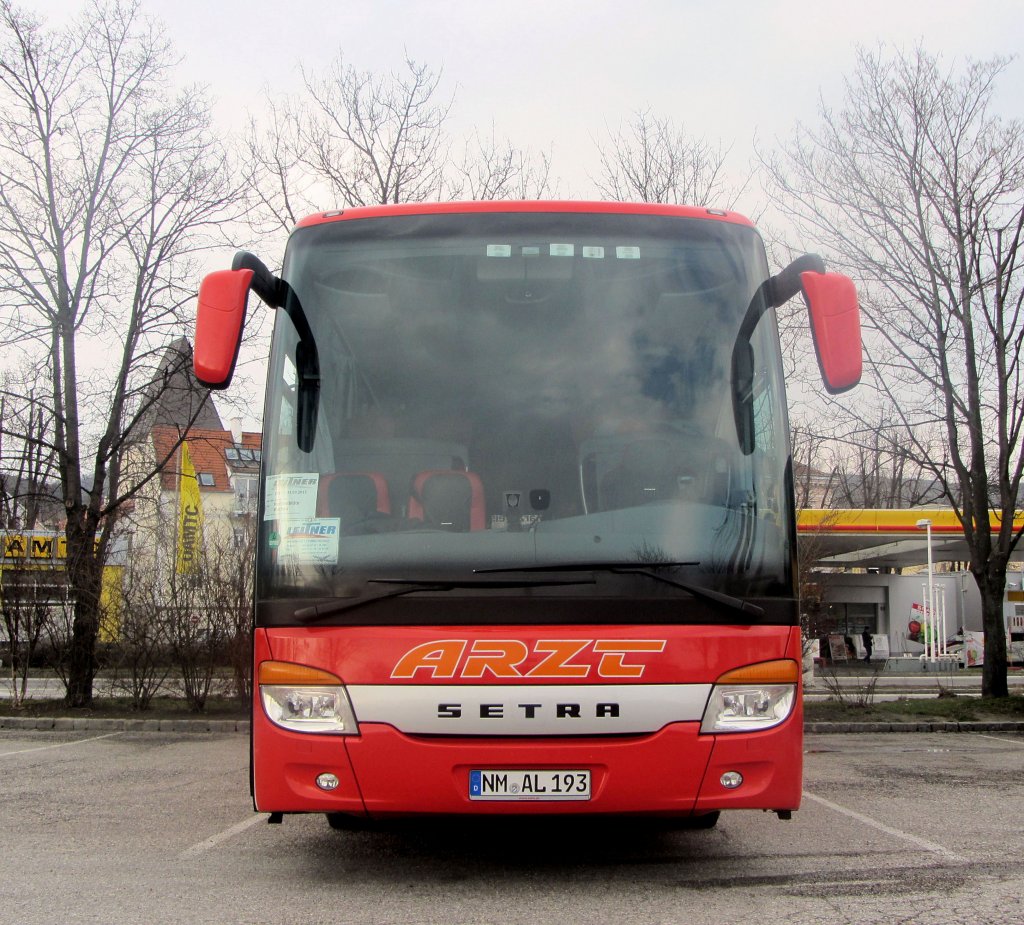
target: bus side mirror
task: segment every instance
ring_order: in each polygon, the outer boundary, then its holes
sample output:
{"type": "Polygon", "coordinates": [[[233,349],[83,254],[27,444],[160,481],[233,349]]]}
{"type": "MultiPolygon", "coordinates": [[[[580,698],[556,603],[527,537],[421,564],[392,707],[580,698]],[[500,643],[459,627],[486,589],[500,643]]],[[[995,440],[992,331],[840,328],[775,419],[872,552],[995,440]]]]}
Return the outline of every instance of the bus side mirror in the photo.
{"type": "Polygon", "coordinates": [[[818,362],[825,388],[831,395],[845,392],[859,383],[862,372],[862,347],[859,309],[855,287],[851,279],[843,274],[833,273],[803,272],[800,276],[800,285],[808,308],[810,325],[818,362]]]}
{"type": "Polygon", "coordinates": [[[250,269],[214,271],[203,279],[199,290],[193,363],[195,375],[199,382],[210,389],[224,389],[229,386],[235,367],[241,342],[249,292],[254,274],[250,269]]]}

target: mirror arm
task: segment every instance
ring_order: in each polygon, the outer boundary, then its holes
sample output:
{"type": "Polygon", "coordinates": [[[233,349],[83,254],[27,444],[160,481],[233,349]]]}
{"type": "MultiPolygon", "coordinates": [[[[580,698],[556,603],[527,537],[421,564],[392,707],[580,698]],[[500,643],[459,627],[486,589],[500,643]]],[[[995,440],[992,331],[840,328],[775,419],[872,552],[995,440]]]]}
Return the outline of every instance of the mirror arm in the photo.
{"type": "Polygon", "coordinates": [[[248,269],[254,273],[251,284],[252,291],[271,308],[278,308],[284,305],[284,293],[282,280],[275,276],[258,257],[251,253],[244,251],[237,251],[232,262],[232,270],[248,269]]]}
{"type": "Polygon", "coordinates": [[[770,301],[774,277],[763,282],[755,292],[742,319],[733,346],[730,366],[732,399],[737,438],[743,455],[750,455],[754,450],[753,413],[753,357],[751,342],[753,332],[762,316],[773,305],[770,301]]]}
{"type": "Polygon", "coordinates": [[[777,274],[764,281],[754,294],[743,317],[733,346],[731,366],[733,409],[738,440],[743,455],[750,455],[754,449],[752,398],[753,371],[751,348],[751,337],[761,318],[768,309],[780,306],[801,291],[801,274],[805,272],[825,273],[824,261],[818,254],[807,254],[798,258],[777,274]]]}
{"type": "Polygon", "coordinates": [[[779,307],[791,298],[801,291],[801,274],[805,272],[813,272],[823,274],[827,271],[823,260],[818,254],[805,254],[792,262],[777,274],[768,280],[767,299],[769,307],[779,307]]]}
{"type": "Polygon", "coordinates": [[[299,449],[306,453],[312,452],[315,438],[320,392],[320,372],[318,354],[314,340],[300,339],[296,347],[296,358],[298,370],[297,411],[297,421],[296,436],[299,449]]]}
{"type": "Polygon", "coordinates": [[[296,361],[298,376],[297,442],[302,452],[311,452],[314,443],[320,391],[320,372],[318,352],[315,339],[299,299],[288,283],[273,274],[260,259],[250,252],[238,251],[232,260],[232,270],[252,270],[251,290],[271,308],[283,308],[295,327],[299,339],[296,350],[296,361]]]}
{"type": "Polygon", "coordinates": [[[317,344],[300,300],[292,287],[285,281],[277,279],[277,293],[280,299],[279,305],[289,317],[299,337],[296,347],[296,362],[298,378],[297,403],[297,421],[296,438],[300,451],[310,453],[314,445],[320,393],[320,368],[317,344]]]}

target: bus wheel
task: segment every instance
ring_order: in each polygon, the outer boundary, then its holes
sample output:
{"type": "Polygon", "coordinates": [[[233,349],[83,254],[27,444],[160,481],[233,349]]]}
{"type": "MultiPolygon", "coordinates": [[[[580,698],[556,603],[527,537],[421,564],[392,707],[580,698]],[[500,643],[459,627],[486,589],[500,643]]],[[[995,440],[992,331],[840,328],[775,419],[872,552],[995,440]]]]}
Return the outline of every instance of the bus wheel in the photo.
{"type": "Polygon", "coordinates": [[[358,831],[367,828],[367,820],[361,818],[347,813],[338,813],[332,812],[325,814],[328,824],[332,829],[340,831],[358,831]]]}
{"type": "Polygon", "coordinates": [[[720,815],[720,811],[714,811],[690,817],[681,820],[680,828],[691,830],[708,830],[713,828],[717,825],[720,815]]]}

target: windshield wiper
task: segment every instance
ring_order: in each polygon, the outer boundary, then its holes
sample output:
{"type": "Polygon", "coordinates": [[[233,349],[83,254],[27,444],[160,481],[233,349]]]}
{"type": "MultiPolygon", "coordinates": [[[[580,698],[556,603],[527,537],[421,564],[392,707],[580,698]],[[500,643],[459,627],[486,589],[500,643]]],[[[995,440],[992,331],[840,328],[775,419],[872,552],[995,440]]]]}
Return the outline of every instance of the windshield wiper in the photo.
{"type": "Polygon", "coordinates": [[[446,591],[469,588],[494,589],[573,586],[597,583],[592,579],[462,579],[442,580],[406,578],[367,578],[368,583],[399,586],[379,594],[351,599],[336,600],[301,608],[293,612],[296,618],[313,621],[325,618],[379,601],[417,592],[428,591],[446,591]]]}
{"type": "Polygon", "coordinates": [[[514,572],[563,572],[586,571],[605,572],[613,574],[630,574],[641,575],[683,590],[695,597],[713,604],[754,617],[764,616],[764,609],[757,605],[733,596],[707,588],[672,578],[652,569],[684,567],[700,565],[698,562],[672,562],[643,564],[624,562],[622,563],[580,563],[549,565],[531,565],[516,567],[479,569],[474,571],[479,574],[488,574],[514,572]]]}

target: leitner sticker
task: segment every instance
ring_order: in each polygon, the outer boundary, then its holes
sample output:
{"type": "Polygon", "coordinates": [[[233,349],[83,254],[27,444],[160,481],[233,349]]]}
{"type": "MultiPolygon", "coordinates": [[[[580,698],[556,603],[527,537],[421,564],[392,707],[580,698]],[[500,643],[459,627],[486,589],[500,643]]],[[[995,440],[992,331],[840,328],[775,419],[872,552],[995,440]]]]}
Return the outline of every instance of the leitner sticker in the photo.
{"type": "Polygon", "coordinates": [[[574,245],[566,243],[551,243],[549,246],[549,255],[553,257],[570,257],[574,256],[574,245]]]}
{"type": "Polygon", "coordinates": [[[640,259],[640,248],[636,246],[618,246],[616,249],[616,257],[620,259],[640,259]]]}
{"type": "Polygon", "coordinates": [[[293,522],[283,525],[278,552],[278,562],[282,564],[307,564],[336,565],[338,561],[340,526],[340,518],[314,518],[309,520],[293,522]]]}
{"type": "Polygon", "coordinates": [[[600,259],[604,258],[605,250],[603,246],[583,246],[581,249],[582,257],[589,259],[600,259]]]}
{"type": "Polygon", "coordinates": [[[269,476],[267,482],[266,502],[264,520],[307,519],[315,517],[319,478],[319,473],[294,473],[285,475],[269,476]]]}
{"type": "Polygon", "coordinates": [[[486,253],[488,257],[511,257],[512,253],[512,249],[511,245],[492,244],[487,246],[486,253]]]}

